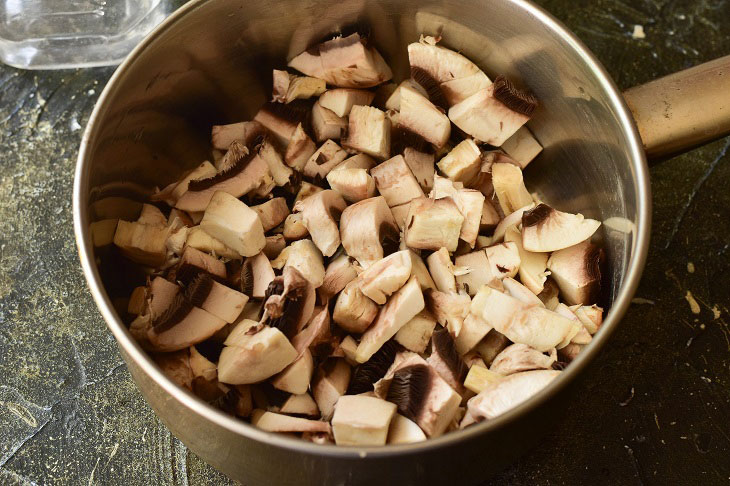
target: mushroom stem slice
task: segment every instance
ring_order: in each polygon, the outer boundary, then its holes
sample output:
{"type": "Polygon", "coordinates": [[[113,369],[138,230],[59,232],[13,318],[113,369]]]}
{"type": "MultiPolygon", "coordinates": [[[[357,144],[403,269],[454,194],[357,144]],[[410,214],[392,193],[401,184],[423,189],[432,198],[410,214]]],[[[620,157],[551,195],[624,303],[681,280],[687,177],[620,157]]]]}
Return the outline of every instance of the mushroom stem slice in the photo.
{"type": "Polygon", "coordinates": [[[376,196],[348,206],[341,215],[340,224],[340,233],[342,244],[347,254],[355,259],[365,268],[384,257],[385,252],[382,243],[398,244],[399,232],[390,210],[383,196],[376,196]]]}
{"type": "Polygon", "coordinates": [[[293,209],[302,213],[302,221],[312,237],[313,242],[326,257],[332,256],[340,245],[340,232],[338,226],[340,216],[347,206],[347,204],[336,190],[325,190],[296,203],[293,209]]]}
{"type": "Polygon", "coordinates": [[[533,203],[532,197],[525,187],[522,172],[520,168],[510,163],[494,163],[491,168],[492,174],[492,184],[500,205],[504,214],[510,214],[520,208],[533,203]]]}
{"type": "Polygon", "coordinates": [[[332,420],[332,427],[336,444],[341,445],[366,445],[370,446],[385,445],[390,425],[396,410],[396,405],[379,398],[359,395],[341,396],[337,402],[332,420]]]}
{"type": "Polygon", "coordinates": [[[409,321],[423,309],[425,305],[418,280],[412,277],[403,287],[394,294],[380,311],[375,321],[362,335],[356,354],[356,360],[361,363],[367,361],[384,343],[390,339],[409,321]]]}
{"type": "Polygon", "coordinates": [[[503,143],[501,147],[513,160],[517,161],[523,170],[543,149],[543,148],[526,126],[522,126],[510,137],[503,143]]]}
{"type": "Polygon", "coordinates": [[[382,111],[376,108],[367,106],[353,106],[349,115],[348,122],[348,133],[347,138],[341,141],[344,147],[357,151],[362,152],[375,158],[381,160],[387,159],[390,154],[390,137],[391,125],[389,120],[382,111]]]}
{"type": "Polygon", "coordinates": [[[502,375],[479,365],[472,365],[468,373],[464,382],[464,386],[471,391],[478,394],[479,393],[493,384],[503,379],[502,375]]]}
{"type": "Polygon", "coordinates": [[[412,200],[406,221],[405,242],[408,247],[418,249],[437,250],[444,246],[451,253],[457,248],[462,225],[464,218],[451,197],[436,200],[422,197],[412,200]]]}
{"type": "Polygon", "coordinates": [[[558,211],[545,204],[540,204],[534,208],[522,214],[522,244],[526,250],[534,252],[552,252],[570,247],[589,239],[596,231],[601,224],[599,221],[584,218],[582,214],[574,214],[558,211]]]}
{"type": "Polygon", "coordinates": [[[228,193],[219,191],[213,194],[200,225],[204,231],[245,257],[256,255],[265,247],[265,239],[263,227],[258,214],[237,198],[228,193]]]}

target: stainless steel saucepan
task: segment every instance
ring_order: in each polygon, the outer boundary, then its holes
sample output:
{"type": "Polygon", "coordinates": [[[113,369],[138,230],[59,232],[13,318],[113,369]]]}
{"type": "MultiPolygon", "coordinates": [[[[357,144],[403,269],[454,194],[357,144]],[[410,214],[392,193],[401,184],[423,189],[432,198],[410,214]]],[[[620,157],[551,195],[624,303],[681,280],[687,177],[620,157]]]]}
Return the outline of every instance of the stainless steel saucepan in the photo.
{"type": "Polygon", "coordinates": [[[449,481],[471,484],[503,467],[551,427],[569,395],[569,387],[608,341],[627,308],[641,276],[649,242],[651,196],[646,157],[664,157],[730,132],[730,57],[620,93],[599,62],[575,36],[545,11],[525,0],[199,0],[188,3],[153,32],[120,66],[102,93],[83,136],[74,186],[74,222],[81,263],[92,293],[142,394],[170,430],[198,455],[229,476],[248,484],[440,484],[449,481]],[[260,431],[213,408],[170,381],[130,336],[113,303],[129,293],[130,267],[120,262],[98,260],[92,242],[89,223],[104,216],[105,206],[97,201],[112,197],[143,198],[156,186],[165,186],[185,170],[208,158],[210,125],[247,120],[270,95],[271,71],[327,34],[355,22],[363,22],[398,79],[408,77],[407,45],[424,33],[442,35],[444,45],[461,51],[492,76],[500,73],[519,80],[536,94],[542,105],[528,125],[546,150],[526,170],[527,185],[549,203],[605,222],[600,236],[608,254],[607,317],[592,343],[546,390],[496,419],[421,444],[374,448],[322,446],[260,431]]]}

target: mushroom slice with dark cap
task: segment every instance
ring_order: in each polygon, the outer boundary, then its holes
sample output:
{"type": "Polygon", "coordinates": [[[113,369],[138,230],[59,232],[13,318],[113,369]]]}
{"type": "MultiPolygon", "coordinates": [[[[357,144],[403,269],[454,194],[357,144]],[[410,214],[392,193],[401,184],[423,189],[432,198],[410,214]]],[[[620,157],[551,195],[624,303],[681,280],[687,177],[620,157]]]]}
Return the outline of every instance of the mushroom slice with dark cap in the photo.
{"type": "Polygon", "coordinates": [[[398,124],[415,133],[438,149],[444,146],[449,139],[451,132],[451,124],[448,117],[427,98],[413,88],[404,85],[400,89],[400,114],[398,124]]]}
{"type": "Polygon", "coordinates": [[[210,274],[206,273],[200,273],[190,281],[185,290],[185,296],[188,301],[195,306],[207,311],[228,323],[234,322],[239,316],[248,300],[248,296],[242,293],[228,287],[214,280],[210,274]]]}
{"type": "Polygon", "coordinates": [[[545,204],[540,204],[533,209],[526,211],[522,214],[522,243],[524,249],[534,252],[551,252],[564,249],[582,242],[590,238],[596,231],[601,224],[599,221],[584,218],[582,214],[574,214],[558,211],[545,204]]]}
{"type": "Polygon", "coordinates": [[[518,89],[508,80],[502,76],[498,76],[492,85],[478,91],[449,109],[449,117],[454,124],[469,135],[481,141],[498,147],[528,121],[538,104],[534,96],[518,89]]]}
{"type": "Polygon", "coordinates": [[[313,286],[298,270],[292,267],[285,267],[282,276],[276,277],[269,285],[264,298],[264,313],[260,323],[280,329],[288,338],[292,338],[304,325],[312,315],[316,298],[313,286]]]}
{"type": "Polygon", "coordinates": [[[215,257],[192,247],[187,246],[178,264],[170,274],[169,277],[173,280],[186,285],[195,277],[201,273],[210,273],[215,279],[225,280],[227,276],[226,266],[222,261],[215,257]]]}
{"type": "Polygon", "coordinates": [[[383,345],[369,360],[356,366],[352,374],[347,393],[351,395],[355,395],[368,392],[373,390],[373,385],[379,380],[384,377],[388,370],[394,362],[396,355],[402,348],[396,341],[390,340],[383,345]]]}
{"type": "Polygon", "coordinates": [[[600,248],[586,240],[576,245],[553,252],[546,264],[560,290],[560,294],[568,305],[585,304],[592,304],[596,302],[600,291],[601,276],[600,267],[602,252],[600,248]]]}
{"type": "Polygon", "coordinates": [[[288,104],[284,104],[272,102],[265,103],[254,116],[254,120],[262,125],[273,135],[278,146],[283,149],[288,146],[296,131],[299,124],[303,124],[307,121],[312,103],[312,101],[298,100],[288,104]]]}
{"type": "Polygon", "coordinates": [[[462,395],[464,394],[463,382],[467,374],[468,369],[457,349],[453,338],[449,332],[445,327],[438,326],[432,335],[431,342],[431,353],[427,361],[432,368],[455,390],[462,395]]]}
{"type": "Polygon", "coordinates": [[[151,327],[146,334],[154,350],[165,352],[177,351],[206,340],[226,325],[226,321],[198,307],[193,306],[182,293],[178,293],[168,308],[160,315],[152,320],[151,327]]]}
{"type": "Polygon", "coordinates": [[[346,37],[336,37],[311,48],[295,57],[289,62],[289,66],[307,75],[323,79],[329,84],[344,88],[363,88],[375,86],[391,79],[392,73],[389,67],[375,48],[368,46],[366,40],[356,32],[346,37]]]}
{"type": "Polygon", "coordinates": [[[555,370],[534,370],[513,374],[488,386],[476,396],[470,399],[467,406],[467,412],[461,423],[460,428],[485,420],[491,419],[496,417],[525,401],[543,389],[562,372],[555,370]]]}
{"type": "Polygon", "coordinates": [[[191,180],[186,191],[177,201],[174,207],[186,211],[204,211],[216,192],[226,192],[236,199],[258,188],[267,178],[271,178],[269,167],[265,160],[256,156],[256,152],[251,152],[240,142],[234,141],[224,157],[225,161],[218,172],[213,176],[203,179],[191,180]]]}
{"type": "Polygon", "coordinates": [[[342,213],[340,221],[340,233],[342,244],[347,254],[357,260],[364,268],[381,259],[385,254],[383,243],[389,243],[396,246],[399,239],[399,231],[385,199],[381,196],[376,196],[348,206],[342,213]]]}

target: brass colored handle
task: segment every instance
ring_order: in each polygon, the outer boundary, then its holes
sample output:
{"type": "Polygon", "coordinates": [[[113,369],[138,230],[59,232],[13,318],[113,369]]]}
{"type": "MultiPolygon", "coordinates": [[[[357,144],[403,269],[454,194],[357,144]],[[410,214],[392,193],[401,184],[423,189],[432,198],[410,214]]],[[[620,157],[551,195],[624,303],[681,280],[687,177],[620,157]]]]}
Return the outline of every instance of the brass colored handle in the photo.
{"type": "Polygon", "coordinates": [[[730,133],[730,55],[626,90],[624,96],[637,124],[647,155],[651,159],[662,159],[719,138],[730,133]]]}

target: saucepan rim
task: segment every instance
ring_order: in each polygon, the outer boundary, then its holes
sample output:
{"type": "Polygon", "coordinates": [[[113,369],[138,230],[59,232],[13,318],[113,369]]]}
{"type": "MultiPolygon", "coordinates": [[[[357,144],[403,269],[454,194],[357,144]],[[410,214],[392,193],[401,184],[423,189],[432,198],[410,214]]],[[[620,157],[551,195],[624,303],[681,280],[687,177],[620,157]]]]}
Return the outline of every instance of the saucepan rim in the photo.
{"type": "Polygon", "coordinates": [[[555,34],[591,69],[600,87],[608,96],[628,143],[627,147],[636,186],[635,193],[638,214],[629,263],[622,285],[601,328],[591,343],[550,385],[528,400],[496,418],[453,433],[419,443],[373,447],[346,447],[331,445],[321,445],[260,430],[209,405],[168,378],[133,338],[117,314],[102,285],[93,254],[88,221],[88,189],[91,149],[100,132],[99,119],[105,114],[118,91],[119,82],[151,44],[185,16],[193,15],[207,0],[193,0],[176,11],[162,23],[137,46],[113,74],[100,96],[90,117],[82,138],[75,174],[73,193],[73,209],[74,229],[81,265],[92,295],[101,313],[118,344],[135,364],[170,396],[201,417],[245,438],[300,453],[353,459],[418,453],[428,450],[448,447],[499,428],[517,420],[561,391],[593,360],[615,330],[626,311],[637,287],[644,267],[649,244],[651,217],[651,193],[647,162],[636,126],[620,92],[602,65],[582,42],[559,21],[543,9],[527,0],[504,0],[526,15],[534,17],[555,34]]]}

